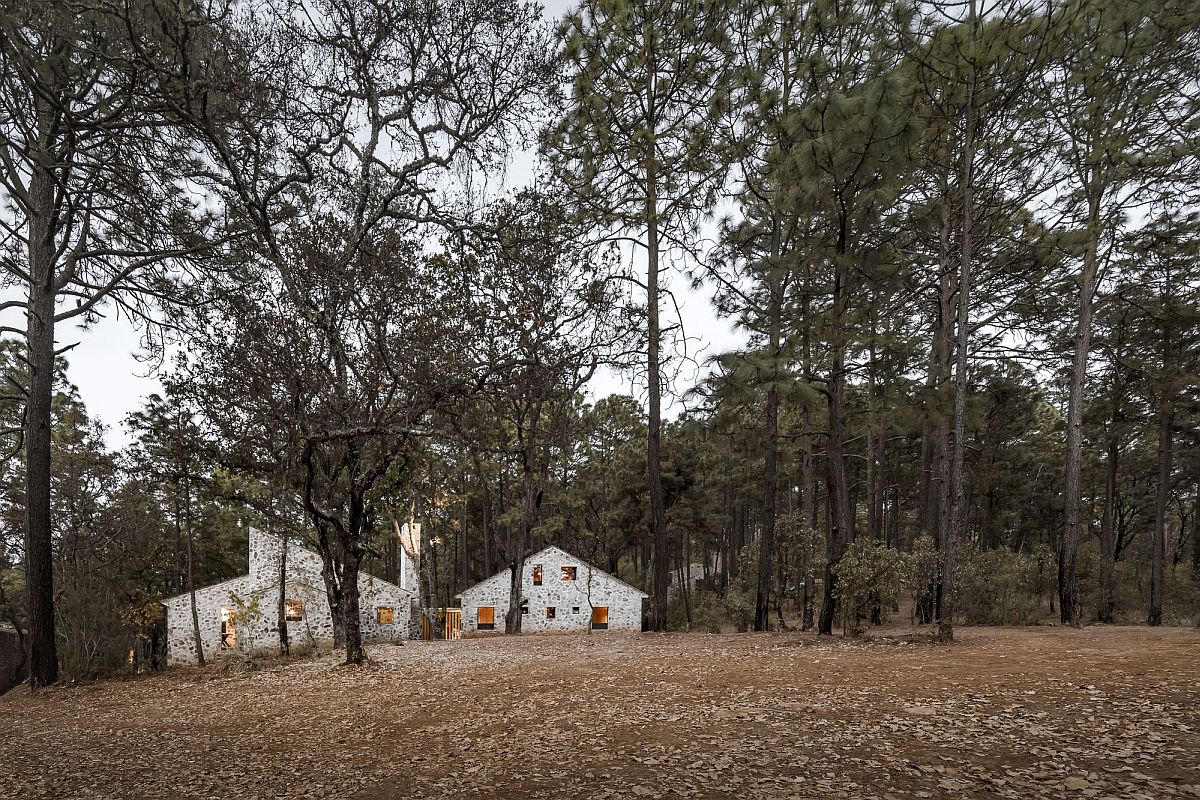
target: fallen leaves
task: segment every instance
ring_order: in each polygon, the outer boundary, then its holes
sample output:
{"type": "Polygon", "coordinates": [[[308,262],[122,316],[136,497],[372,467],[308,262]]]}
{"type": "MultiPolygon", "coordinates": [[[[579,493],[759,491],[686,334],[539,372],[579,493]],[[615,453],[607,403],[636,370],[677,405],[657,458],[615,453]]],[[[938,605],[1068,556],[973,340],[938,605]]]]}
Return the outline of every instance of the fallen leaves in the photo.
{"type": "Polygon", "coordinates": [[[731,636],[625,635],[501,638],[374,648],[370,667],[341,668],[329,658],[293,662],[259,672],[199,679],[191,672],[0,697],[0,794],[36,798],[124,797],[356,798],[511,797],[679,798],[752,797],[768,800],[820,797],[1200,797],[1200,636],[1190,630],[1106,629],[965,630],[953,648],[875,640],[849,641],[796,634],[731,636]]]}

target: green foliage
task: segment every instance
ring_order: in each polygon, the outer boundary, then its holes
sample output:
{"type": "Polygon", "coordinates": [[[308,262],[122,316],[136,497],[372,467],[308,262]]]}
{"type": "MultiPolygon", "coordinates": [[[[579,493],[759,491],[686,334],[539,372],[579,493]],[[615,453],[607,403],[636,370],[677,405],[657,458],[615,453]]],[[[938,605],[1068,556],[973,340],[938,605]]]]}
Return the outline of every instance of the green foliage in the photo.
{"type": "MultiPolygon", "coordinates": [[[[967,623],[986,625],[1022,625],[1036,622],[1042,617],[1043,608],[1039,605],[1038,588],[1041,580],[1037,555],[1016,553],[1006,550],[980,550],[964,549],[960,555],[958,608],[967,623]]],[[[1042,570],[1047,569],[1047,562],[1043,559],[1042,570]]]]}
{"type": "Polygon", "coordinates": [[[914,540],[908,557],[909,563],[905,582],[915,606],[927,599],[932,586],[940,579],[942,566],[941,552],[928,534],[923,534],[914,540]]]}
{"type": "MultiPolygon", "coordinates": [[[[667,630],[678,631],[694,631],[719,634],[730,621],[726,604],[712,592],[697,590],[688,595],[691,608],[692,624],[688,626],[682,595],[677,589],[673,589],[668,600],[667,630]]],[[[748,619],[753,620],[753,600],[752,595],[748,619]]],[[[741,623],[739,631],[744,632],[746,623],[741,623]]]]}
{"type": "Polygon", "coordinates": [[[1189,566],[1181,564],[1167,566],[1164,572],[1164,581],[1165,585],[1163,614],[1165,624],[1196,626],[1200,624],[1200,582],[1189,566]]]}
{"type": "Polygon", "coordinates": [[[733,624],[737,633],[744,633],[748,631],[754,620],[755,612],[755,593],[752,587],[747,586],[744,580],[733,587],[727,590],[722,604],[725,612],[733,624]]]}
{"type": "Polygon", "coordinates": [[[909,561],[908,555],[876,541],[860,538],[851,543],[842,559],[833,567],[838,579],[837,592],[843,615],[843,631],[855,634],[861,633],[863,620],[869,619],[873,610],[878,609],[883,616],[904,588],[908,577],[909,561]]]}
{"type": "Polygon", "coordinates": [[[253,653],[256,648],[255,631],[264,614],[261,606],[262,598],[261,594],[253,594],[245,599],[233,592],[230,596],[236,611],[235,625],[237,632],[237,643],[239,650],[248,653],[253,653]]]}

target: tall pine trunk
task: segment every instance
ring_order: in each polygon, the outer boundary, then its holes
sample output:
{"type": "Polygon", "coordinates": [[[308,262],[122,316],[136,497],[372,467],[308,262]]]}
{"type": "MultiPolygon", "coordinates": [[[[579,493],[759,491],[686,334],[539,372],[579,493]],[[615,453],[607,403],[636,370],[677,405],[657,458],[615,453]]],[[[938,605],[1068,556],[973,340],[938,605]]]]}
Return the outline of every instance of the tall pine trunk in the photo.
{"type": "Polygon", "coordinates": [[[815,574],[813,567],[813,540],[815,536],[815,483],[811,420],[811,410],[806,407],[803,414],[802,448],[800,513],[804,552],[804,588],[801,629],[806,632],[814,626],[815,574]]]}
{"type": "Polygon", "coordinates": [[[1100,596],[1097,617],[1098,621],[1112,624],[1115,619],[1115,510],[1119,469],[1119,446],[1114,436],[1110,435],[1107,446],[1106,484],[1100,535],[1100,596]]]}
{"type": "Polygon", "coordinates": [[[30,688],[36,689],[57,682],[59,674],[55,629],[51,505],[51,447],[55,295],[54,285],[53,176],[46,170],[35,167],[29,185],[28,253],[30,278],[27,315],[27,361],[29,380],[24,435],[26,458],[26,573],[28,598],[30,688]]]}
{"type": "Polygon", "coordinates": [[[659,289],[659,238],[657,200],[654,175],[651,170],[648,180],[649,189],[646,200],[647,236],[647,378],[649,398],[647,440],[647,472],[650,509],[650,529],[652,544],[652,600],[650,628],[655,631],[665,631],[667,619],[667,597],[670,580],[669,546],[661,468],[661,395],[659,289]]]}
{"type": "Polygon", "coordinates": [[[1173,440],[1173,404],[1166,387],[1163,387],[1158,412],[1158,486],[1156,494],[1155,519],[1153,533],[1149,610],[1147,622],[1151,627],[1162,624],[1163,608],[1165,548],[1166,542],[1166,524],[1172,472],[1173,440]]]}
{"type": "Polygon", "coordinates": [[[826,469],[829,516],[829,529],[823,603],[818,628],[820,634],[831,635],[837,602],[837,583],[836,568],[853,536],[848,482],[845,459],[846,371],[846,343],[845,318],[848,312],[848,266],[846,262],[846,234],[844,224],[836,257],[832,310],[831,340],[832,362],[827,399],[828,417],[828,441],[826,449],[826,469]]]}
{"type": "Polygon", "coordinates": [[[772,256],[770,264],[768,322],[768,352],[771,359],[770,377],[765,406],[765,424],[764,494],[762,535],[759,546],[754,631],[766,631],[769,627],[769,607],[775,543],[775,528],[777,512],[779,412],[780,402],[778,385],[779,377],[778,364],[781,356],[783,288],[779,261],[782,247],[779,217],[774,220],[772,235],[772,256]]]}
{"type": "MultiPolygon", "coordinates": [[[[969,352],[973,246],[973,192],[975,145],[975,114],[974,101],[976,75],[973,62],[969,73],[964,126],[965,132],[961,179],[962,205],[956,341],[955,345],[953,457],[950,466],[950,507],[943,539],[942,586],[939,620],[939,639],[952,642],[956,598],[957,548],[965,526],[965,463],[969,352]]],[[[969,7],[970,42],[974,47],[978,24],[975,0],[971,0],[969,7]]]]}
{"type": "MultiPolygon", "coordinates": [[[[1162,325],[1161,348],[1161,366],[1163,374],[1159,381],[1158,426],[1158,482],[1153,533],[1150,596],[1148,624],[1153,627],[1161,624],[1163,613],[1164,577],[1168,505],[1170,497],[1173,469],[1174,393],[1173,381],[1167,376],[1173,365],[1172,329],[1168,319],[1164,318],[1162,325]]],[[[1170,315],[1171,297],[1171,281],[1168,273],[1163,299],[1164,315],[1170,315]]]]}
{"type": "Polygon", "coordinates": [[[1083,395],[1089,361],[1094,299],[1098,275],[1098,254],[1100,231],[1100,169],[1098,156],[1093,156],[1093,165],[1088,190],[1088,235],[1079,292],[1079,311],[1069,392],[1066,426],[1065,501],[1063,533],[1060,546],[1059,591],[1060,621],[1065,624],[1079,624],[1078,591],[1076,564],[1080,533],[1083,395]]]}
{"type": "Polygon", "coordinates": [[[205,659],[197,605],[194,571],[194,527],[191,512],[190,484],[185,493],[185,506],[187,510],[186,539],[187,573],[186,578],[191,610],[192,630],[198,666],[205,667],[205,659]]]}
{"type": "Polygon", "coordinates": [[[527,435],[521,434],[526,441],[522,448],[522,503],[520,523],[515,535],[510,536],[507,548],[510,569],[509,608],[505,618],[505,634],[521,634],[523,617],[521,610],[523,599],[523,575],[525,560],[531,548],[533,528],[537,511],[537,492],[534,460],[536,456],[533,446],[527,441],[527,435]]]}

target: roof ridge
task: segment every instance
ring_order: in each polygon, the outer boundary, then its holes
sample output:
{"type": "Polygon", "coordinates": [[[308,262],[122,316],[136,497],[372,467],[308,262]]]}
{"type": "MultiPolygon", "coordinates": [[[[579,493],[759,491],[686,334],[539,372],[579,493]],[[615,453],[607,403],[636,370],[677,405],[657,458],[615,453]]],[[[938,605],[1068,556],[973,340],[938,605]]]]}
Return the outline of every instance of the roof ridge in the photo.
{"type": "MultiPolygon", "coordinates": [[[[565,555],[580,562],[588,565],[593,572],[599,572],[645,597],[649,596],[648,594],[611,573],[598,567],[593,563],[574,554],[555,544],[548,544],[525,558],[524,563],[528,563],[532,559],[551,549],[556,550],[565,555]]],[[[511,569],[508,565],[504,568],[455,594],[454,597],[460,597],[478,586],[506,573],[511,569]]]]}

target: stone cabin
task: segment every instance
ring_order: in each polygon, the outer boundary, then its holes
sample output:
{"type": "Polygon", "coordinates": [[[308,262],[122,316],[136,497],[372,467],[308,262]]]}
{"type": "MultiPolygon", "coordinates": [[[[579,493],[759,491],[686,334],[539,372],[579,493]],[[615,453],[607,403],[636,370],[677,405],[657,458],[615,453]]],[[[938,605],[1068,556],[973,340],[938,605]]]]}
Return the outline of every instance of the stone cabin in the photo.
{"type": "MultiPolygon", "coordinates": [[[[278,604],[280,593],[280,564],[284,539],[251,527],[249,534],[249,573],[196,591],[196,603],[205,658],[210,659],[225,651],[276,647],[278,640],[278,604]],[[238,599],[244,608],[252,608],[257,599],[259,613],[251,620],[237,620],[238,599]]],[[[306,643],[329,644],[333,638],[333,624],[321,571],[321,557],[290,539],[287,545],[287,576],[283,587],[289,639],[295,645],[306,643]]],[[[359,576],[361,625],[364,640],[410,638],[417,584],[415,567],[405,552],[401,557],[401,587],[364,573],[359,576]]],[[[195,663],[196,659],[190,597],[187,593],[163,601],[167,611],[168,663],[195,663]]]]}
{"type": "MultiPolygon", "coordinates": [[[[555,546],[549,546],[526,559],[523,572],[522,632],[557,632],[595,630],[641,631],[643,601],[649,595],[555,546]]],[[[509,608],[510,569],[506,569],[461,592],[463,635],[504,630],[504,620],[509,608]]]]}

